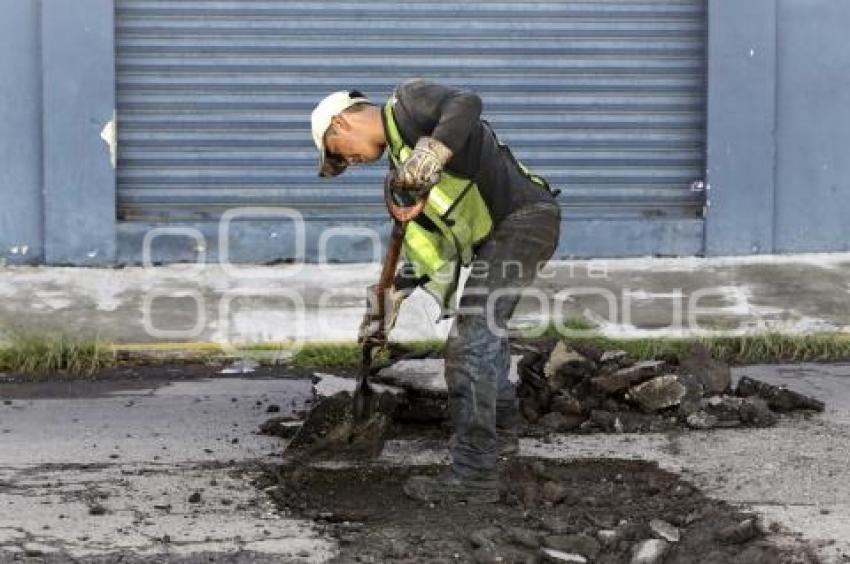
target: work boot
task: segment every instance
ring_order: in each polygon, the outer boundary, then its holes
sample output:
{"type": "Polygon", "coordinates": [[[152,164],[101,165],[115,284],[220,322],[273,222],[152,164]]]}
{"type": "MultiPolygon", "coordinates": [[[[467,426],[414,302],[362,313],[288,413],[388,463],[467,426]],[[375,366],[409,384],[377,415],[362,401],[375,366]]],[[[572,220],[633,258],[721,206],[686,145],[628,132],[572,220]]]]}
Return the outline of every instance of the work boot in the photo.
{"type": "MultiPolygon", "coordinates": [[[[497,432],[498,450],[499,456],[504,457],[515,456],[519,451],[519,444],[518,435],[515,429],[498,429],[497,432]]],[[[455,443],[455,435],[451,434],[448,445],[450,451],[455,443]]]]}
{"type": "Polygon", "coordinates": [[[497,479],[469,479],[463,480],[455,476],[450,468],[436,476],[413,476],[404,483],[403,490],[406,495],[415,500],[425,502],[464,502],[475,504],[497,503],[499,499],[498,484],[497,479]]]}

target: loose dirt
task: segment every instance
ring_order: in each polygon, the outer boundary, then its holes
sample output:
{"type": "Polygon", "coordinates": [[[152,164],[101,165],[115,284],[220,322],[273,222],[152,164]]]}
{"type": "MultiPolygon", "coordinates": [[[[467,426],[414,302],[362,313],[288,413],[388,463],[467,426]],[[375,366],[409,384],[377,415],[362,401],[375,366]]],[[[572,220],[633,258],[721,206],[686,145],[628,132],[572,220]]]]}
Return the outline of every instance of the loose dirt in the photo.
{"type": "Polygon", "coordinates": [[[369,465],[341,468],[300,466],[280,467],[260,480],[284,514],[315,520],[323,530],[337,539],[341,550],[335,562],[579,562],[583,560],[558,560],[555,551],[585,558],[587,563],[629,563],[643,541],[678,534],[679,542],[669,542],[660,563],[755,564],[816,563],[817,559],[801,541],[795,548],[779,548],[770,540],[770,531],[752,515],[743,513],[722,502],[708,498],[689,483],[651,463],[625,460],[563,461],[517,458],[502,463],[501,501],[495,505],[424,504],[407,499],[402,490],[403,481],[415,473],[437,474],[439,466],[411,467],[369,465]]]}

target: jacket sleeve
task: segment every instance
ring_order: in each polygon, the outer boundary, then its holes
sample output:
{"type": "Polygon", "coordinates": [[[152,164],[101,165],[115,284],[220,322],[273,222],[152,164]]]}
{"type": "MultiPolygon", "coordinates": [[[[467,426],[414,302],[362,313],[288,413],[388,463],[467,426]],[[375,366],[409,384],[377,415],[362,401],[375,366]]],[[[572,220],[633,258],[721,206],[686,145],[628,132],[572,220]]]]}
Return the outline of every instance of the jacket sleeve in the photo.
{"type": "Polygon", "coordinates": [[[479,122],[482,110],[482,99],[472,91],[458,89],[441,85],[422,79],[412,79],[401,84],[397,90],[398,99],[417,124],[432,137],[447,146],[455,154],[459,153],[465,145],[473,129],[479,122]]]}

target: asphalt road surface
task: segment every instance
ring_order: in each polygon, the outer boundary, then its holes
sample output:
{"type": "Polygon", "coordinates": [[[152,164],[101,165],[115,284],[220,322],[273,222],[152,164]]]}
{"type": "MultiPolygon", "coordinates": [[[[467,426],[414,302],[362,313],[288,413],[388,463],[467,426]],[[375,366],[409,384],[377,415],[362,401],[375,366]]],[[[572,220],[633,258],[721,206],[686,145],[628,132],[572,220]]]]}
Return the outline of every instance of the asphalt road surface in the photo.
{"type": "MultiPolygon", "coordinates": [[[[231,562],[322,562],[334,557],[336,544],[309,521],[282,517],[264,493],[251,483],[268,465],[280,462],[283,440],[256,434],[257,426],[269,417],[303,410],[310,395],[310,381],[288,377],[224,376],[208,370],[204,378],[185,379],[175,367],[159,378],[68,383],[0,384],[0,560],[112,562],[120,555],[123,562],[199,562],[226,555],[231,562]]],[[[524,438],[521,454],[566,459],[609,457],[653,460],[682,475],[709,494],[753,510],[816,543],[825,562],[847,562],[850,557],[850,364],[737,367],[735,374],[747,374],[774,383],[789,383],[800,392],[811,393],[828,402],[826,414],[782,419],[777,428],[635,435],[563,435],[548,443],[524,438]]],[[[446,460],[446,449],[408,441],[390,443],[381,458],[386,464],[428,464],[446,460]]]]}

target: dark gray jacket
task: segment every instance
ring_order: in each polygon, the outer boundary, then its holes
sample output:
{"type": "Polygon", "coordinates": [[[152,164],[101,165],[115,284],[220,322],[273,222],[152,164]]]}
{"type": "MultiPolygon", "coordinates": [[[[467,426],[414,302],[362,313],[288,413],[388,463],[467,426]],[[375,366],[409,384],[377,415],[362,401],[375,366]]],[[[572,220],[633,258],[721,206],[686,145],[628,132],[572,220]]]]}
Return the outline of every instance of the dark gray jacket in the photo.
{"type": "Polygon", "coordinates": [[[396,121],[404,142],[412,147],[421,136],[431,136],[452,149],[453,156],[446,166],[447,170],[475,180],[496,226],[508,213],[533,202],[554,201],[554,195],[531,180],[522,172],[509,148],[501,144],[492,128],[481,119],[482,100],[476,93],[440,85],[423,79],[412,79],[399,84],[394,91],[396,121]]]}

